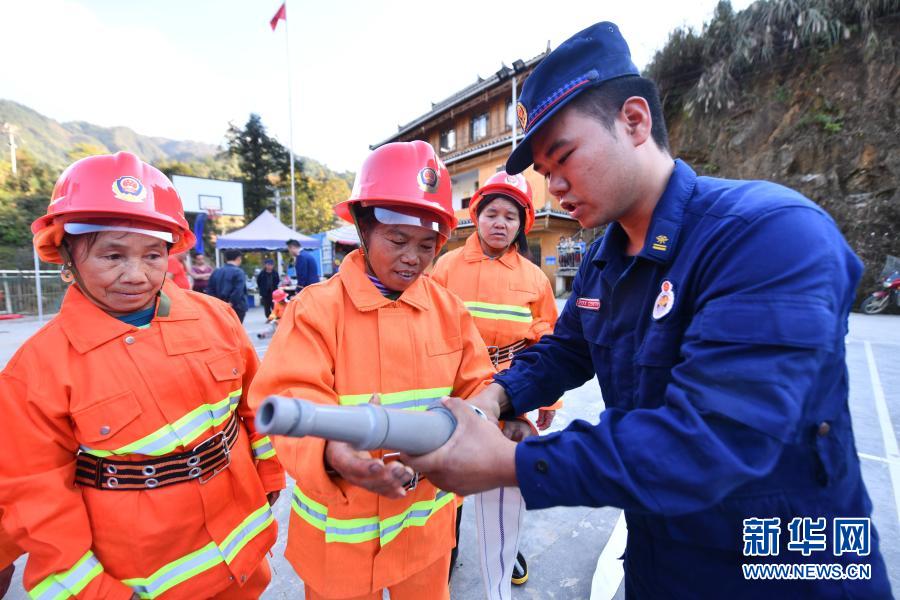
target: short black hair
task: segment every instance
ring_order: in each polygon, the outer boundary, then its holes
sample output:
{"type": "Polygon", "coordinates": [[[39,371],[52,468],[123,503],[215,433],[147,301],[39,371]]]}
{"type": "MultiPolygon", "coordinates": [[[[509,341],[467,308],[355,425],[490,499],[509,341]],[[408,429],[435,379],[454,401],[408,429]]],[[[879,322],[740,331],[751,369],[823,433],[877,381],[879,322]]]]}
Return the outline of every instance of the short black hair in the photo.
{"type": "Polygon", "coordinates": [[[628,98],[636,96],[646,99],[650,111],[652,122],[651,135],[658,147],[663,150],[669,151],[669,140],[658,89],[652,80],[635,75],[616,78],[585,90],[572,100],[570,106],[599,120],[608,130],[612,131],[614,121],[628,98]]]}
{"type": "Polygon", "coordinates": [[[286,245],[289,247],[301,247],[301,243],[297,240],[295,239],[291,239],[287,240],[286,245]]]}
{"type": "Polygon", "coordinates": [[[238,258],[242,257],[242,252],[237,249],[228,249],[224,251],[224,256],[226,261],[232,261],[238,258]]]}

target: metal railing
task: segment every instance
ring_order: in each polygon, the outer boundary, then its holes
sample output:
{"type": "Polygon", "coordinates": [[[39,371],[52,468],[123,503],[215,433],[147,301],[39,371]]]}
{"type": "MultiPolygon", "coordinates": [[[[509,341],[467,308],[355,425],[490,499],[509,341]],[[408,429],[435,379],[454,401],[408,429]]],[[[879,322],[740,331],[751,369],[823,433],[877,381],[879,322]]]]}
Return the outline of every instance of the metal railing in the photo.
{"type": "MultiPolygon", "coordinates": [[[[7,314],[12,313],[34,315],[38,315],[37,300],[37,295],[34,270],[0,270],[0,314],[7,314]]],[[[63,297],[68,286],[60,278],[58,270],[39,270],[42,292],[42,307],[45,314],[58,312],[63,297]]]]}

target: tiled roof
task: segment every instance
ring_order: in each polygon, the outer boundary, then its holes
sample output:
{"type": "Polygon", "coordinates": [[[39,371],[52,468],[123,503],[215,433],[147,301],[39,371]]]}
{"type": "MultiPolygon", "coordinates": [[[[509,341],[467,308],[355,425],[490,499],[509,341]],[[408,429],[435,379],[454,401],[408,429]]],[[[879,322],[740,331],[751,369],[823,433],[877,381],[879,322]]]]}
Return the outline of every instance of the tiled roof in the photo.
{"type": "Polygon", "coordinates": [[[390,142],[395,141],[400,137],[430,120],[447,110],[487,90],[504,81],[513,75],[531,68],[538,63],[549,53],[549,49],[528,61],[517,60],[513,62],[513,67],[509,67],[503,64],[500,70],[485,79],[479,77],[477,81],[469,86],[436,103],[432,103],[432,110],[425,114],[404,125],[398,126],[398,132],[379,143],[372,145],[369,149],[373,149],[390,142]]]}

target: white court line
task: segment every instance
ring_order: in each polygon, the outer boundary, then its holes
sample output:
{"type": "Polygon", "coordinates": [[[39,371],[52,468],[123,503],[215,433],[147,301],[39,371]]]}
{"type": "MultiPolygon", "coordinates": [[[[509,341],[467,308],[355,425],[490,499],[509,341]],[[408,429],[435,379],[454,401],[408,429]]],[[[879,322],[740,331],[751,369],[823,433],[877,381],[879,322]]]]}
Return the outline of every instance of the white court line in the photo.
{"type": "Polygon", "coordinates": [[[863,459],[879,462],[887,464],[891,464],[892,462],[896,462],[883,457],[873,455],[865,453],[859,453],[858,451],[858,456],[863,459]]]}
{"type": "Polygon", "coordinates": [[[871,381],[876,411],[880,422],[885,449],[886,459],[892,484],[895,506],[897,513],[898,522],[900,522],[900,451],[890,417],[883,389],[880,381],[870,341],[865,341],[864,343],[871,381]]]}
{"type": "Polygon", "coordinates": [[[627,530],[624,512],[620,512],[618,519],[610,536],[598,560],[591,586],[591,600],[611,600],[615,595],[624,576],[624,571],[622,562],[619,558],[625,550],[627,537],[627,530]]]}

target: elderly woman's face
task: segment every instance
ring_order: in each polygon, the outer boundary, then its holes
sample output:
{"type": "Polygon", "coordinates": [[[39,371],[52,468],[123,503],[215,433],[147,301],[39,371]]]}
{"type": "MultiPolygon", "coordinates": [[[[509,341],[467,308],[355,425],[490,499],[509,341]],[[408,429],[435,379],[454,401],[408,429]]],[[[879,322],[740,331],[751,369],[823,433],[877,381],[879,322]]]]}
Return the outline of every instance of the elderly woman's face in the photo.
{"type": "Polygon", "coordinates": [[[366,235],[369,262],[377,277],[384,285],[393,290],[404,291],[419,277],[435,257],[438,233],[420,227],[409,225],[387,225],[378,223],[370,228],[366,235]]]}
{"type": "Polygon", "coordinates": [[[103,310],[115,316],[126,314],[148,308],[153,304],[166,276],[168,252],[166,243],[160,239],[137,233],[106,231],[98,233],[93,244],[89,245],[85,236],[73,236],[72,258],[84,287],[103,310]]]}

